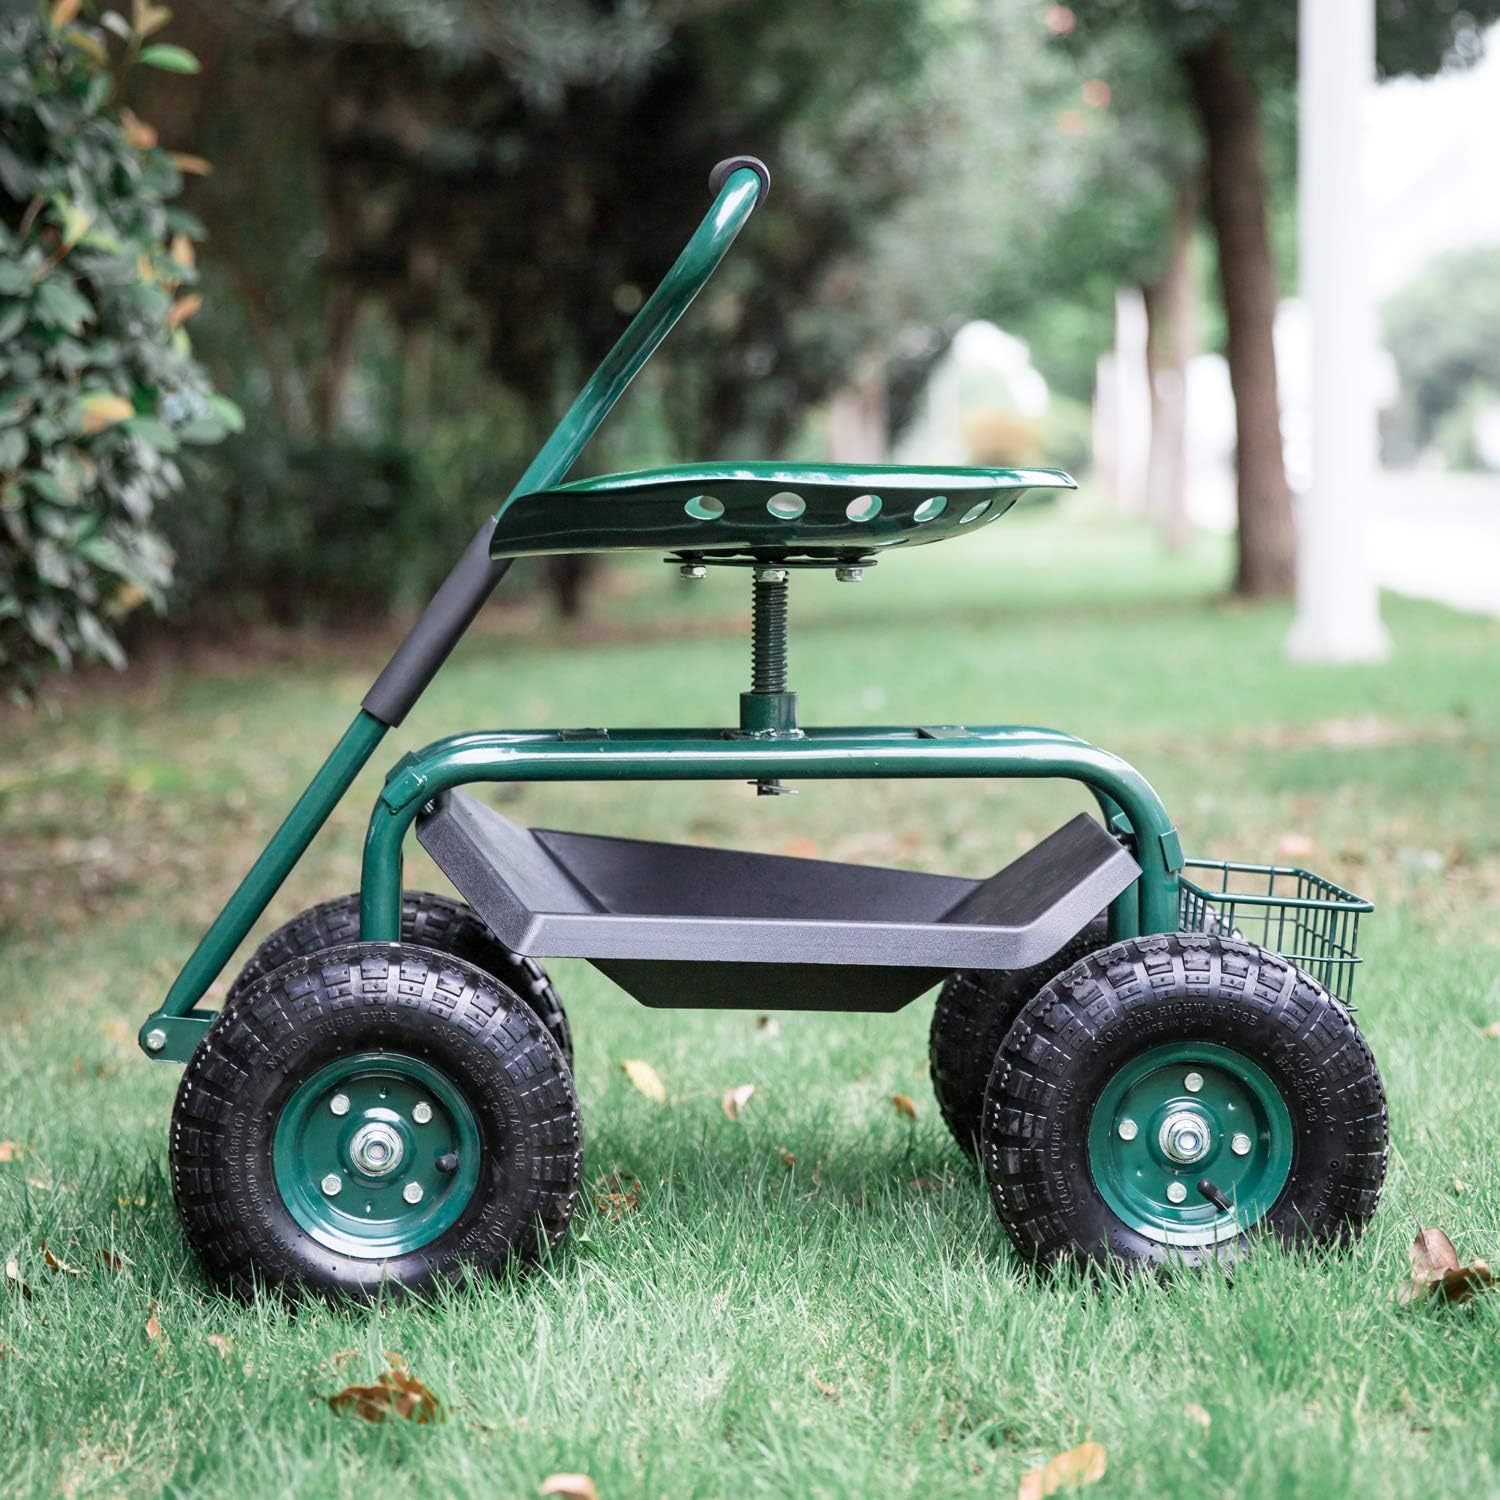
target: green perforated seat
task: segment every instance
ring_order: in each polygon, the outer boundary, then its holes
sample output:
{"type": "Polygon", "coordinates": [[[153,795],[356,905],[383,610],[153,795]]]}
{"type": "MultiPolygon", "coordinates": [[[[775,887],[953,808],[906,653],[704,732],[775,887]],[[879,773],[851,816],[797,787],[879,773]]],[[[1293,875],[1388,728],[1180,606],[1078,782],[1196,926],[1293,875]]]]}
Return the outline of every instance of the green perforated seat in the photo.
{"type": "Polygon", "coordinates": [[[974,531],[1007,512],[1028,488],[1076,488],[1068,474],[1052,469],[962,469],[836,465],[804,467],[761,462],[670,467],[596,477],[515,496],[499,512],[490,547],[494,557],[639,549],[664,552],[688,559],[841,562],[867,557],[886,547],[937,541],[974,531]]]}

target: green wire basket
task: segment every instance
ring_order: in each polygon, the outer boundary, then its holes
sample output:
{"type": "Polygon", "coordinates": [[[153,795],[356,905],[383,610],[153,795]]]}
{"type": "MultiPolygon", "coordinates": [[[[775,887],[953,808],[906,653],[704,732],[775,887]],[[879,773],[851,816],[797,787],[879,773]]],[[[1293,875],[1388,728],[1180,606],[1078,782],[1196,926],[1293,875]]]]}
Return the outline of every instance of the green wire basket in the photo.
{"type": "Polygon", "coordinates": [[[1280,953],[1348,1004],[1359,958],[1357,950],[1360,917],[1373,910],[1372,904],[1329,880],[1297,867],[1231,861],[1189,860],[1179,876],[1181,929],[1239,937],[1280,953]]]}

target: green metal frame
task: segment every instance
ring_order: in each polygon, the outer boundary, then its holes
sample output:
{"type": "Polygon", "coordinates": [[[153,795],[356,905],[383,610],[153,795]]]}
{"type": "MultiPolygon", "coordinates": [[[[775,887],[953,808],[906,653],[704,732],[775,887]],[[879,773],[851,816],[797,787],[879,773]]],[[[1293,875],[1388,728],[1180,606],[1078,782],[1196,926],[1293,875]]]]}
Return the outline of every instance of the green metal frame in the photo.
{"type": "MultiPolygon", "coordinates": [[[[141,1026],[138,1040],[149,1057],[186,1062],[213,1017],[191,1014],[381,742],[390,725],[361,710],[192,953],[161,1005],[141,1026]]],[[[711,209],[660,284],[583,387],[505,501],[560,483],[632,380],[709,279],[762,197],[762,178],[748,167],[729,172],[711,209]]]]}
{"type": "Polygon", "coordinates": [[[372,813],[365,841],[361,888],[361,937],[372,942],[399,938],[403,846],[408,830],[423,807],[442,791],[482,781],[614,781],[927,778],[1064,778],[1087,785],[1111,826],[1130,835],[1142,876],[1111,906],[1111,939],[1176,930],[1178,906],[1177,872],[1183,864],[1179,839],[1162,804],[1144,778],[1124,761],[1076,737],[1041,727],[807,727],[795,738],[750,738],[722,729],[627,729],[623,730],[483,732],[448,737],[402,759],[393,770],[372,813]]]}
{"type": "MultiPolygon", "coordinates": [[[[476,781],[577,781],[744,780],[943,777],[1072,778],[1090,788],[1109,826],[1131,838],[1143,875],[1110,909],[1112,938],[1173,930],[1178,922],[1180,843],[1161,803],[1144,779],[1125,762],[1073,736],[1041,728],[933,726],[900,728],[815,728],[754,739],[726,729],[632,729],[581,736],[552,730],[460,734],[405,757],[393,768],[372,814],[364,850],[361,929],[366,940],[398,939],[403,842],[420,809],[441,790],[476,781]]],[[[215,1017],[195,1009],[399,716],[360,712],[191,954],[161,1005],[141,1026],[140,1042],[149,1057],[185,1062],[215,1017]]],[[[706,282],[748,219],[763,191],[760,174],[743,166],[728,173],[709,213],[671,269],[584,387],[497,513],[498,525],[512,501],[558,485],[629,383],[706,282]]],[[[417,679],[418,692],[442,662],[439,651],[417,679]]],[[[495,573],[471,601],[475,609],[499,576],[495,573]]]]}
{"type": "MultiPolygon", "coordinates": [[[[722,728],[488,731],[452,735],[404,757],[393,767],[374,806],[365,839],[361,884],[361,938],[370,941],[398,940],[405,839],[418,814],[438,793],[470,783],[511,781],[564,782],[701,780],[975,778],[1071,779],[1090,789],[1108,826],[1128,838],[1143,874],[1111,905],[1110,940],[1176,930],[1179,904],[1178,874],[1183,862],[1179,834],[1146,778],[1120,758],[1064,732],[1031,726],[811,727],[792,738],[750,738],[722,728]]],[[[260,913],[245,914],[260,894],[242,887],[222,958],[200,949],[161,1009],[145,1025],[163,1032],[151,1055],[185,1061],[214,1016],[191,1009],[260,913]]],[[[276,851],[283,829],[261,860],[276,851]]]]}

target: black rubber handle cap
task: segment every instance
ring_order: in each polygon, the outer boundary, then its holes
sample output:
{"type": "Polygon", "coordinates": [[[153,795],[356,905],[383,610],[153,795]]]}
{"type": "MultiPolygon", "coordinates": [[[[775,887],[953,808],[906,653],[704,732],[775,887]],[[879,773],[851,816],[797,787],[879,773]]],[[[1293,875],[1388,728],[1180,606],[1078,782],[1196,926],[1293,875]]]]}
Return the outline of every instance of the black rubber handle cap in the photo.
{"type": "Polygon", "coordinates": [[[710,194],[716,198],[730,176],[734,171],[744,168],[755,172],[761,183],[760,197],[763,201],[770,191],[771,179],[768,167],[757,157],[742,154],[722,160],[713,167],[709,177],[710,194]]]}

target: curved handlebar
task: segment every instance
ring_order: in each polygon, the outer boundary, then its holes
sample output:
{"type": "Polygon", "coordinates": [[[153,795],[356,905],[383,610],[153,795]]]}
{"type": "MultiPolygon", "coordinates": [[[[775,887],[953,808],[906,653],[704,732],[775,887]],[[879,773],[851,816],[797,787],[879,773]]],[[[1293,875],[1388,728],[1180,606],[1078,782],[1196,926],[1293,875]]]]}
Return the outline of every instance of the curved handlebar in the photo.
{"type": "MultiPolygon", "coordinates": [[[[732,158],[716,167],[710,183],[716,193],[714,205],[664,278],[582,389],[500,508],[516,496],[560,483],[621,394],[710,277],[769,186],[769,172],[754,158],[732,158]]],[[[488,519],[414,625],[363,700],[364,712],[389,727],[400,724],[511,563],[490,558],[489,541],[497,517],[488,519]]]]}
{"type": "Polygon", "coordinates": [[[622,393],[711,276],[766,191],[770,172],[755,158],[741,157],[719,163],[709,181],[716,190],[715,203],[669,271],[591,376],[506,499],[559,484],[622,393]]]}

